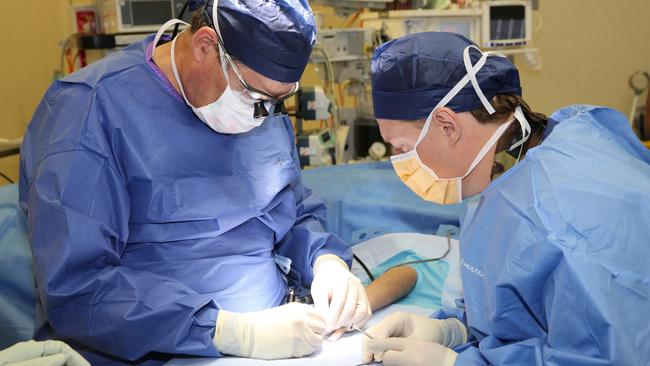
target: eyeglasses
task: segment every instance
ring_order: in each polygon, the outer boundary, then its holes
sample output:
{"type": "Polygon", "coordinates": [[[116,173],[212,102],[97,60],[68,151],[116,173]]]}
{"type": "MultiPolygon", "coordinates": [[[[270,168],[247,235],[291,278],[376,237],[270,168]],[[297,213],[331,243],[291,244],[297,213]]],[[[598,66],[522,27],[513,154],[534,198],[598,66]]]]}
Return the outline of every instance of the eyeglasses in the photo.
{"type": "Polygon", "coordinates": [[[299,82],[295,83],[290,91],[281,97],[277,97],[255,88],[246,82],[232,57],[225,51],[221,39],[219,39],[219,49],[221,57],[221,62],[226,64],[224,68],[224,72],[227,76],[229,85],[233,91],[238,92],[240,100],[245,104],[254,106],[254,117],[257,118],[269,116],[269,112],[264,104],[271,104],[273,107],[272,115],[286,115],[287,112],[283,102],[294,96],[299,91],[299,82]]]}
{"type": "Polygon", "coordinates": [[[220,31],[216,28],[211,15],[207,12],[207,6],[203,6],[203,16],[208,23],[215,31],[218,35],[218,50],[221,58],[222,66],[225,58],[228,65],[224,69],[229,85],[232,89],[233,85],[239,86],[239,90],[234,90],[240,93],[239,97],[242,102],[254,106],[254,118],[259,118],[269,116],[269,112],[264,103],[271,103],[273,106],[273,115],[286,115],[287,111],[284,105],[284,101],[295,95],[299,89],[299,82],[296,82],[289,93],[279,98],[278,98],[251,86],[246,82],[231,56],[225,50],[220,31]],[[234,72],[237,80],[231,80],[231,76],[230,69],[234,72]]]}

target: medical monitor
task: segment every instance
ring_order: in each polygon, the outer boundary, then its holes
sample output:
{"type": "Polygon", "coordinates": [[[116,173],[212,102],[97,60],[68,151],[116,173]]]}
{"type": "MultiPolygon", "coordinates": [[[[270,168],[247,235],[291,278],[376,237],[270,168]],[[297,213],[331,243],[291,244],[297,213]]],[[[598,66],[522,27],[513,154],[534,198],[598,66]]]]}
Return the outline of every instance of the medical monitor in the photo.
{"type": "Polygon", "coordinates": [[[499,0],[495,1],[484,1],[482,4],[482,46],[487,48],[498,47],[525,46],[530,42],[532,34],[532,1],[521,1],[499,0]]]}

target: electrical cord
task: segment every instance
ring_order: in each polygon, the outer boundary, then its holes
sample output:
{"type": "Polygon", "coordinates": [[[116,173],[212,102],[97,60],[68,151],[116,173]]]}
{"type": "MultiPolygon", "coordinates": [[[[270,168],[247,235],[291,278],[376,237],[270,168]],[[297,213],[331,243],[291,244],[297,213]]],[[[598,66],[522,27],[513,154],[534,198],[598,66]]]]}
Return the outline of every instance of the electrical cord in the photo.
{"type": "MultiPolygon", "coordinates": [[[[177,18],[178,19],[182,20],[183,17],[186,10],[188,9],[190,1],[188,0],[183,6],[179,15],[177,18]]],[[[174,39],[178,34],[179,29],[180,25],[181,24],[177,23],[174,28],[171,39],[174,39]]]]}
{"type": "Polygon", "coordinates": [[[447,233],[447,243],[448,245],[446,250],[441,256],[437,257],[418,260],[410,261],[402,263],[389,267],[385,272],[395,268],[407,265],[424,263],[439,260],[447,256],[450,251],[451,245],[451,235],[452,233],[450,229],[447,233]]]}
{"type": "Polygon", "coordinates": [[[4,178],[6,180],[11,184],[12,184],[16,183],[6,175],[4,173],[0,172],[0,177],[4,178]]]}
{"type": "Polygon", "coordinates": [[[353,255],[353,259],[357,261],[361,266],[366,273],[372,282],[373,281],[376,279],[374,277],[364,262],[362,262],[360,258],[354,254],[353,255]]]}
{"type": "MultiPolygon", "coordinates": [[[[451,239],[452,231],[448,230],[446,235],[448,247],[442,255],[437,257],[418,260],[409,261],[398,264],[390,267],[383,272],[385,273],[392,269],[399,267],[408,265],[424,263],[429,262],[440,260],[444,258],[449,254],[451,247],[451,239]]],[[[353,254],[353,259],[359,263],[370,279],[372,281],[376,280],[368,268],[359,257],[353,254]]]]}
{"type": "MultiPolygon", "coordinates": [[[[317,60],[322,62],[325,68],[325,78],[326,76],[325,84],[327,85],[326,94],[330,102],[330,107],[331,117],[333,120],[333,128],[335,136],[338,134],[340,123],[338,114],[339,106],[335,93],[334,84],[335,80],[334,79],[333,68],[329,54],[325,46],[321,42],[316,42],[313,48],[313,52],[317,52],[320,53],[322,60],[317,60]]],[[[336,164],[341,164],[343,155],[338,141],[335,142],[335,150],[336,164]]]]}

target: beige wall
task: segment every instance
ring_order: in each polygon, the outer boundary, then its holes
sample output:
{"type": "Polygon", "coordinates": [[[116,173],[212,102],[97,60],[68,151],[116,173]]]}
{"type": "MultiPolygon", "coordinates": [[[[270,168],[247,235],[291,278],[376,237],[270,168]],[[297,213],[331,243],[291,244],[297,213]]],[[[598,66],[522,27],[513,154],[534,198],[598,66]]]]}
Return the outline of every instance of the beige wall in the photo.
{"type": "MultiPolygon", "coordinates": [[[[549,113],[561,106],[576,103],[587,103],[608,105],[628,113],[633,96],[627,84],[627,78],[633,71],[641,69],[650,71],[650,23],[647,18],[650,13],[650,0],[542,0],[540,12],[544,24],[536,38],[544,64],[540,71],[529,71],[522,64],[521,71],[524,96],[538,110],[549,113]]],[[[11,138],[22,135],[35,107],[52,79],[54,70],[59,69],[60,55],[59,43],[73,30],[69,5],[90,3],[90,0],[31,0],[13,1],[3,0],[3,25],[11,32],[5,32],[0,68],[3,82],[0,91],[0,137],[11,138]]],[[[14,179],[18,177],[18,158],[0,158],[0,170],[14,179]]],[[[342,19],[327,15],[325,26],[340,26],[342,19]]],[[[307,83],[317,82],[315,74],[310,68],[305,77],[307,83]]],[[[315,6],[315,10],[330,10],[315,6]]]]}
{"type": "MultiPolygon", "coordinates": [[[[10,32],[5,32],[2,56],[0,60],[0,71],[2,75],[2,85],[0,92],[0,137],[13,138],[21,136],[34,108],[43,92],[52,79],[52,73],[56,65],[56,58],[58,54],[57,42],[64,34],[62,18],[64,17],[66,6],[63,6],[63,1],[7,1],[3,2],[2,22],[10,32]],[[34,21],[29,21],[29,27],[23,16],[17,18],[15,14],[32,14],[34,21]]],[[[18,165],[18,157],[0,159],[0,170],[15,180],[17,179],[18,165]]]]}
{"type": "Polygon", "coordinates": [[[560,107],[571,104],[584,103],[610,106],[622,111],[627,115],[631,107],[633,94],[628,85],[628,76],[636,70],[650,70],[650,0],[541,0],[542,28],[536,38],[543,60],[543,68],[539,71],[528,71],[524,66],[520,66],[525,99],[533,106],[543,112],[550,113],[560,107]]]}
{"type": "MultiPolygon", "coordinates": [[[[2,51],[0,59],[0,72],[2,76],[2,86],[0,90],[0,138],[14,138],[22,135],[40,99],[53,79],[53,72],[59,68],[60,60],[60,51],[59,42],[63,41],[73,30],[70,9],[70,4],[85,4],[91,2],[80,0],[30,0],[14,1],[2,0],[2,23],[8,31],[4,32],[2,51]]],[[[18,156],[9,158],[0,158],[0,170],[14,180],[18,179],[18,156]]],[[[0,180],[0,185],[6,183],[0,180]]]]}

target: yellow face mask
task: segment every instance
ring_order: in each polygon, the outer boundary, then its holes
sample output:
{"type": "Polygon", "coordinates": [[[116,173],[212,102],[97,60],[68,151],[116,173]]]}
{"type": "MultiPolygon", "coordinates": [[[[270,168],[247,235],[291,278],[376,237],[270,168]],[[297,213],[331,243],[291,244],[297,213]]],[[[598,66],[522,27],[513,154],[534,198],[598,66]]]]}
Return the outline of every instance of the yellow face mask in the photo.
{"type": "MultiPolygon", "coordinates": [[[[466,177],[481,161],[507,129],[512,122],[510,121],[501,125],[490,138],[479,152],[465,174],[461,177],[449,178],[439,178],[437,174],[423,163],[418,155],[417,148],[422,139],[419,139],[412,151],[391,157],[392,164],[397,174],[403,183],[407,185],[412,191],[425,200],[443,205],[455,204],[461,202],[462,198],[462,179],[466,177]]],[[[430,120],[428,120],[421,133],[421,137],[426,136],[428,129],[430,120]]]]}
{"type": "Polygon", "coordinates": [[[424,200],[441,204],[454,204],[460,201],[461,193],[459,184],[454,180],[444,180],[438,179],[436,175],[422,163],[417,153],[412,156],[396,156],[391,159],[395,171],[403,183],[424,200]]]}
{"type": "Polygon", "coordinates": [[[418,155],[417,148],[427,134],[429,129],[433,114],[437,109],[444,106],[461,90],[470,82],[481,102],[489,113],[493,114],[495,110],[481,91],[475,76],[485,63],[488,54],[484,53],[475,65],[471,64],[469,53],[470,48],[480,49],[472,44],[464,49],[464,63],[467,73],[444,97],[431,112],[426,121],[419,137],[411,151],[391,157],[392,164],[401,181],[419,196],[425,200],[443,205],[454,204],[462,202],[462,179],[471,173],[499,139],[515,119],[519,121],[522,131],[522,139],[513,145],[511,149],[521,145],[527,140],[530,134],[530,126],[523,114],[520,107],[516,108],[514,119],[501,125],[490,138],[479,152],[463,176],[452,178],[439,178],[437,174],[423,163],[418,155]]]}

